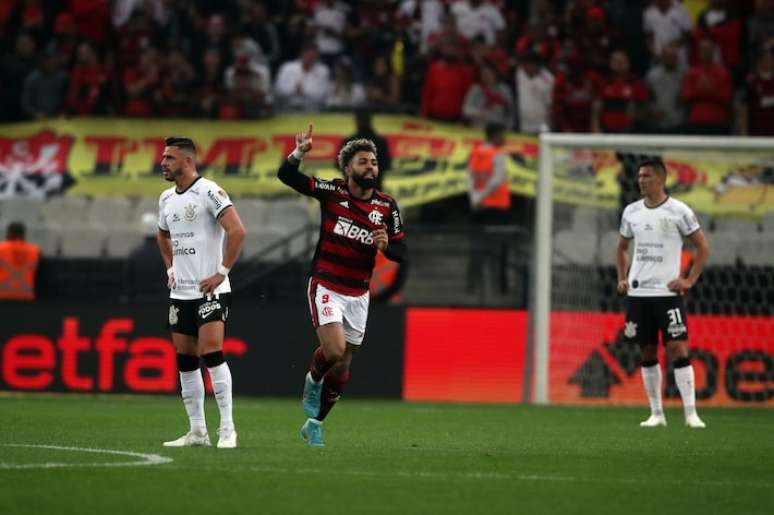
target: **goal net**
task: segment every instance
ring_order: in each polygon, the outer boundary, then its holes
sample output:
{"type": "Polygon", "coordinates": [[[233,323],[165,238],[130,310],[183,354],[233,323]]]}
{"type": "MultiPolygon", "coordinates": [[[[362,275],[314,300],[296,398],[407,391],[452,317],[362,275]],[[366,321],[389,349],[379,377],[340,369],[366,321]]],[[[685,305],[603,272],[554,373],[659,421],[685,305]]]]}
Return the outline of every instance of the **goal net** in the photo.
{"type": "MultiPolygon", "coordinates": [[[[616,295],[615,255],[620,217],[624,206],[640,197],[636,179],[638,164],[648,158],[662,158],[668,170],[667,191],[693,208],[710,244],[711,259],[702,276],[686,297],[691,355],[695,370],[698,403],[708,405],[774,404],[774,172],[774,139],[658,136],[543,134],[540,139],[540,174],[537,196],[533,310],[534,389],[531,396],[536,403],[647,404],[640,377],[639,349],[623,339],[624,298],[616,295]]],[[[670,366],[661,349],[660,363],[664,369],[664,401],[680,402],[670,366]]],[[[684,270],[691,266],[691,250],[687,245],[682,256],[684,270]]]]}

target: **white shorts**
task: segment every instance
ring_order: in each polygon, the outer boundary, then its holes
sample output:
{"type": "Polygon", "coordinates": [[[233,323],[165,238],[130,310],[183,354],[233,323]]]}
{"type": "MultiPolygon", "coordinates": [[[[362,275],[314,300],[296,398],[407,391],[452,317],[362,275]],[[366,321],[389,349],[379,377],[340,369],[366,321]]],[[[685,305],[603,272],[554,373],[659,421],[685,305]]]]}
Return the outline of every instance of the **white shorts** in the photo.
{"type": "Polygon", "coordinates": [[[364,337],[368,314],[370,293],[368,292],[356,297],[339,294],[323,286],[311,277],[308,288],[308,297],[313,324],[315,328],[331,323],[342,323],[346,342],[355,345],[360,345],[364,337]]]}

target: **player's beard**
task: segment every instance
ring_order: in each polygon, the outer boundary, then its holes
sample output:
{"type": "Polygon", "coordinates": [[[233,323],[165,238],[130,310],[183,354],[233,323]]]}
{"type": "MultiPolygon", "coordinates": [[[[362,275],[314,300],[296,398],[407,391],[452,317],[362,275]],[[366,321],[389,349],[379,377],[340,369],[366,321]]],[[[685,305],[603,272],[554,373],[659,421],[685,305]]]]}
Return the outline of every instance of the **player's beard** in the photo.
{"type": "Polygon", "coordinates": [[[178,177],[181,173],[179,169],[177,170],[173,170],[163,171],[162,169],[164,179],[169,182],[174,182],[177,176],[178,177]]]}
{"type": "Polygon", "coordinates": [[[376,177],[369,177],[362,175],[353,173],[352,178],[356,184],[365,190],[374,188],[376,184],[376,177]]]}

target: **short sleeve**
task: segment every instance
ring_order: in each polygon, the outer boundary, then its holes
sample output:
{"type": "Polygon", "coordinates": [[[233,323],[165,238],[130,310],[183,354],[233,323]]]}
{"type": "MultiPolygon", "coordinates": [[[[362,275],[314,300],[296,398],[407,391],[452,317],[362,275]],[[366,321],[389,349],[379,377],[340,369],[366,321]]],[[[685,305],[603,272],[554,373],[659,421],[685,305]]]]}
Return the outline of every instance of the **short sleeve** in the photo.
{"type": "Polygon", "coordinates": [[[681,210],[680,218],[677,223],[678,228],[682,236],[685,237],[689,236],[697,231],[701,228],[697,218],[693,211],[688,206],[684,206],[681,210]]]}
{"type": "Polygon", "coordinates": [[[388,221],[388,239],[391,241],[395,241],[404,238],[405,234],[403,230],[403,226],[402,219],[399,208],[395,200],[393,198],[390,202],[390,215],[388,221]]]}
{"type": "Polygon", "coordinates": [[[158,218],[158,228],[166,232],[169,232],[169,229],[166,218],[164,214],[164,208],[166,203],[164,193],[159,197],[158,218]]]}
{"type": "Polygon", "coordinates": [[[210,183],[207,188],[204,200],[207,211],[209,212],[216,218],[228,207],[232,205],[229,197],[216,183],[210,183]]]}
{"type": "Polygon", "coordinates": [[[633,239],[633,234],[629,217],[630,215],[628,209],[625,209],[622,215],[620,227],[619,232],[622,237],[626,239],[633,239]]]}

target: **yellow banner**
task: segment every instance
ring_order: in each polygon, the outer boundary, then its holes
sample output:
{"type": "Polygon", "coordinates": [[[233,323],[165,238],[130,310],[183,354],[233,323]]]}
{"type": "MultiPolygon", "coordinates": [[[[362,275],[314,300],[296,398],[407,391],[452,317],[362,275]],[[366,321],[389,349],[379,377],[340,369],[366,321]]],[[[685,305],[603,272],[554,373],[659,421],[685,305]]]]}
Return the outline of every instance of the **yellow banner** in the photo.
{"type": "MultiPolygon", "coordinates": [[[[192,120],[67,119],[0,126],[0,197],[28,193],[36,187],[45,193],[69,186],[68,194],[155,196],[167,187],[158,167],[166,136],[183,135],[193,138],[199,150],[198,171],[218,182],[232,196],[272,196],[290,193],[275,177],[280,161],[293,150],[295,133],[314,122],[314,148],[304,162],[304,172],[330,178],[340,175],[333,164],[342,139],[355,131],[352,115],[286,115],[268,120],[235,122],[192,120]]],[[[466,166],[471,149],[483,138],[481,131],[414,117],[375,115],[374,127],[389,140],[394,168],[385,175],[385,189],[406,208],[465,193],[468,185],[466,166]]],[[[774,210],[774,195],[764,183],[754,183],[750,189],[741,190],[737,180],[732,188],[723,187],[735,168],[757,166],[750,174],[761,174],[761,168],[741,153],[729,161],[728,153],[719,161],[705,155],[682,155],[670,151],[665,157],[670,169],[670,183],[679,185],[677,196],[687,201],[695,210],[709,213],[728,212],[747,214],[774,210]]],[[[557,201],[617,208],[619,192],[618,178],[623,168],[614,152],[558,152],[554,156],[554,196],[557,201]]],[[[507,145],[511,192],[534,197],[538,165],[538,140],[534,137],[509,134],[507,145]]]]}

